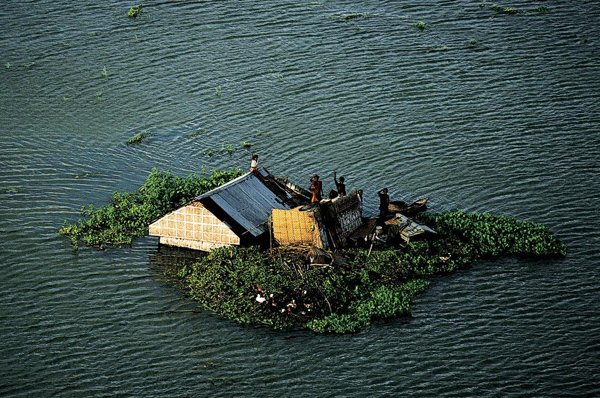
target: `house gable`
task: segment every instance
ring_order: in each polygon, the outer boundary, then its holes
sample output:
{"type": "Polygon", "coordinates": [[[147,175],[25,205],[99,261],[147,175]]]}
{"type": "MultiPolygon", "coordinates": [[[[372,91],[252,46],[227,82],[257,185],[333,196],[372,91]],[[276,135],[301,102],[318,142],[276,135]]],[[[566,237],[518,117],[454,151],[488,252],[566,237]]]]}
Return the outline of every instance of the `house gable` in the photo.
{"type": "Polygon", "coordinates": [[[153,236],[159,236],[160,243],[173,246],[184,247],[192,249],[208,251],[217,247],[240,244],[240,237],[234,233],[229,225],[218,218],[212,213],[199,201],[193,201],[188,204],[168,214],[151,224],[149,228],[149,234],[153,236]]]}

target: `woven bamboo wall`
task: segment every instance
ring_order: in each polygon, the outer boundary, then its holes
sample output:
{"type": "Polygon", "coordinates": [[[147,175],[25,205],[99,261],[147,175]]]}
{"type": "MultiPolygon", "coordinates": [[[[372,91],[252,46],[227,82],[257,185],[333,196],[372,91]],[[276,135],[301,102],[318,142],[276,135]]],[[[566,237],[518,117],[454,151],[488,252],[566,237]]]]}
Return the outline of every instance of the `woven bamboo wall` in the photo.
{"type": "Polygon", "coordinates": [[[321,230],[313,212],[305,211],[299,211],[299,207],[295,209],[289,210],[272,209],[273,233],[274,239],[281,245],[310,244],[320,248],[325,248],[324,241],[321,236],[321,230]]]}
{"type": "Polygon", "coordinates": [[[169,244],[174,246],[187,247],[203,250],[208,250],[200,247],[205,247],[210,248],[227,245],[240,245],[240,239],[231,229],[208,210],[199,202],[191,202],[191,203],[166,215],[150,225],[149,230],[150,235],[161,237],[161,243],[169,244]]]}

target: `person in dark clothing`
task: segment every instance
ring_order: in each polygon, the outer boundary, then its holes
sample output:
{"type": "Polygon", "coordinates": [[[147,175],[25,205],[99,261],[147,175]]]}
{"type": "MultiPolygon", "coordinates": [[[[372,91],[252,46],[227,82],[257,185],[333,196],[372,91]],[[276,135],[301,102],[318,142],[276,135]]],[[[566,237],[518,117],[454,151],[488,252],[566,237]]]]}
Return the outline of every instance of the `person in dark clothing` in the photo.
{"type": "Polygon", "coordinates": [[[387,188],[384,188],[378,192],[379,197],[380,201],[379,209],[380,211],[380,216],[381,218],[385,218],[387,216],[388,212],[388,208],[390,201],[387,188]]]}
{"type": "Polygon", "coordinates": [[[340,177],[338,182],[336,171],[334,169],[333,174],[334,181],[339,196],[342,197],[346,196],[346,192],[345,181],[344,177],[340,177]]]}

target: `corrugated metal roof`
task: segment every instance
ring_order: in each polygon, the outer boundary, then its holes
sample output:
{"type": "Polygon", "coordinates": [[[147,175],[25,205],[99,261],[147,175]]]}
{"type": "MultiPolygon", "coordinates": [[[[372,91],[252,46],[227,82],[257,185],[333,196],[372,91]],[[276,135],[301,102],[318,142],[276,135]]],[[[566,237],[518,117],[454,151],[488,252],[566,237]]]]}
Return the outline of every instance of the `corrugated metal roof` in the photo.
{"type": "Polygon", "coordinates": [[[250,233],[255,237],[260,235],[267,231],[267,222],[271,213],[272,209],[289,209],[290,207],[264,184],[258,177],[251,173],[248,173],[229,182],[215,189],[197,197],[196,200],[200,201],[209,198],[226,213],[250,233]]]}

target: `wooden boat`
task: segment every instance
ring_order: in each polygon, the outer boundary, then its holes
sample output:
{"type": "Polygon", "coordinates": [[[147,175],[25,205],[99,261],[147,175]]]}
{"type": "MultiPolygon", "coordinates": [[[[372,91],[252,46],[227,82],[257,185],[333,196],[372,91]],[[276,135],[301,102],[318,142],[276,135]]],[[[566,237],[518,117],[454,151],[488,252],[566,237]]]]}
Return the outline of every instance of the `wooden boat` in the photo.
{"type": "Polygon", "coordinates": [[[426,198],[421,198],[410,204],[402,201],[391,201],[388,206],[388,212],[393,214],[400,213],[406,215],[413,215],[417,213],[425,210],[428,198],[424,197],[426,198]]]}

